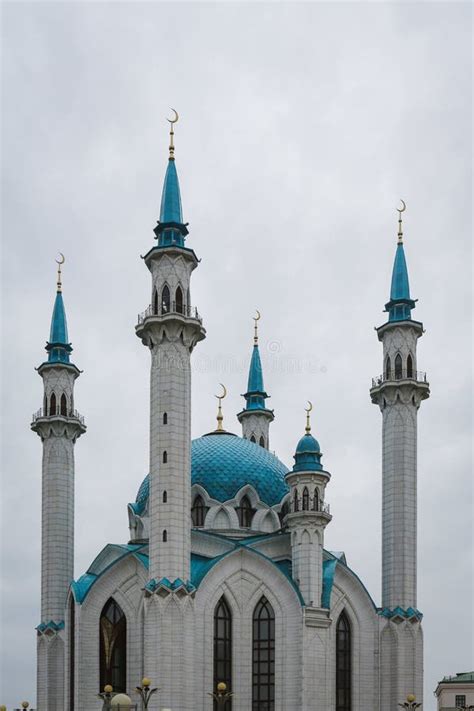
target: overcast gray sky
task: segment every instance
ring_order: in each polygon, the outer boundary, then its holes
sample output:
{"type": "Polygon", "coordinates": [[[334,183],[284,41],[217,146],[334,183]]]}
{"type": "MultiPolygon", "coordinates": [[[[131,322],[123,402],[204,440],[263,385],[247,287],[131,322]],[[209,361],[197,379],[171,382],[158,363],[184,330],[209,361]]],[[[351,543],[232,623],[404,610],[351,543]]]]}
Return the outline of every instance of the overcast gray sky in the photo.
{"type": "Polygon", "coordinates": [[[203,260],[193,276],[192,299],[204,317],[209,337],[194,351],[193,437],[214,428],[218,382],[226,383],[225,426],[236,432],[246,379],[255,307],[261,310],[261,345],[266,387],[275,411],[271,446],[288,465],[303,429],[305,400],[314,401],[314,428],[332,478],[327,493],[334,517],[326,532],[326,548],[345,551],[351,565],[380,604],[381,415],[368,396],[371,378],[381,372],[381,348],[373,328],[383,322],[396,240],[397,200],[406,199],[405,244],[413,296],[419,299],[414,315],[427,330],[419,345],[418,367],[428,372],[433,394],[419,412],[419,607],[425,615],[425,710],[434,710],[433,688],[443,675],[472,669],[472,617],[471,148],[471,6],[467,3],[123,3],[3,3],[3,195],[3,389],[2,686],[0,704],[35,699],[35,626],[39,621],[41,443],[29,429],[30,414],[42,405],[42,382],[33,369],[43,360],[55,289],[55,256],[65,252],[64,293],[75,362],[84,372],[76,385],[76,406],[86,417],[88,432],[76,445],[76,577],[83,573],[105,543],[128,541],[126,510],[148,468],[149,354],[134,334],[135,315],[149,304],[150,276],[140,257],[152,246],[167,156],[166,116],[173,105],[182,115],[176,129],[176,155],[186,220],[190,222],[189,244],[203,260]]]}

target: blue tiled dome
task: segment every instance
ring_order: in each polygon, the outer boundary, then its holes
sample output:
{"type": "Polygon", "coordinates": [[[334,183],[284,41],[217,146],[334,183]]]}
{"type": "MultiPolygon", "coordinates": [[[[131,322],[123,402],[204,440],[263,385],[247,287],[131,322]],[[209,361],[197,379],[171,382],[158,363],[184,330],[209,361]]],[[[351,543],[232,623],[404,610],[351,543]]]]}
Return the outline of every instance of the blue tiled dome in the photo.
{"type": "MultiPolygon", "coordinates": [[[[288,471],[287,467],[275,456],[264,448],[248,440],[229,434],[211,434],[192,441],[192,484],[199,484],[206,490],[210,497],[222,502],[232,499],[242,487],[248,484],[255,488],[261,500],[269,506],[279,503],[288,491],[284,476],[288,471]]],[[[149,477],[147,476],[140,486],[134,507],[137,512],[142,512],[149,494],[149,477]]]]}
{"type": "Polygon", "coordinates": [[[318,441],[310,434],[305,434],[299,441],[296,450],[297,454],[310,452],[311,453],[320,453],[320,446],[318,441]]]}
{"type": "Polygon", "coordinates": [[[294,457],[295,463],[293,467],[293,471],[309,471],[322,470],[320,446],[318,442],[308,431],[298,442],[294,457]]]}

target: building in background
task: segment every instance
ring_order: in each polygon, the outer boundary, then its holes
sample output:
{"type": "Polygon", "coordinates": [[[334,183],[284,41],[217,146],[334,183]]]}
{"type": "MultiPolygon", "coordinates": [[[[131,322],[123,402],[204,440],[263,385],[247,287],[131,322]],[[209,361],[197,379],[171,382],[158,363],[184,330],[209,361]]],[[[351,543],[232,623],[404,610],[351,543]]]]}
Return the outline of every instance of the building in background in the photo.
{"type": "MultiPolygon", "coordinates": [[[[223,681],[235,694],[226,711],[397,711],[399,702],[412,693],[422,700],[423,678],[422,615],[417,606],[417,416],[421,401],[429,396],[429,385],[417,362],[417,340],[424,334],[423,325],[411,317],[415,303],[410,294],[402,231],[402,205],[386,322],[376,330],[383,347],[382,374],[373,379],[370,395],[382,414],[382,602],[375,602],[343,553],[324,549],[325,528],[330,524],[330,473],[323,467],[321,447],[312,430],[309,403],[304,430],[296,424],[294,466],[288,467],[269,451],[270,431],[275,414],[268,404],[259,350],[257,312],[244,408],[236,415],[243,429],[240,436],[224,428],[220,394],[216,428],[191,442],[191,355],[206,334],[201,317],[191,302],[191,275],[200,263],[187,238],[174,153],[172,121],[169,154],[155,239],[143,259],[151,277],[149,306],[138,318],[135,333],[150,352],[150,466],[133,502],[128,504],[128,530],[121,541],[108,543],[78,580],[73,580],[74,536],[74,448],[78,437],[86,432],[84,420],[75,408],[74,384],[81,371],[72,363],[60,272],[46,359],[37,369],[44,383],[43,405],[33,418],[32,429],[40,436],[43,448],[41,620],[37,627],[38,711],[92,711],[100,706],[97,696],[106,683],[130,695],[144,675],[161,687],[151,708],[169,707],[176,711],[210,711],[214,704],[208,693],[223,681]]],[[[313,318],[308,306],[308,329],[313,318]]],[[[372,444],[379,448],[378,434],[372,444]]]]}
{"type": "Polygon", "coordinates": [[[438,711],[453,711],[470,707],[474,709],[474,672],[457,673],[455,676],[446,676],[439,682],[434,693],[437,699],[437,707],[438,711]]]}

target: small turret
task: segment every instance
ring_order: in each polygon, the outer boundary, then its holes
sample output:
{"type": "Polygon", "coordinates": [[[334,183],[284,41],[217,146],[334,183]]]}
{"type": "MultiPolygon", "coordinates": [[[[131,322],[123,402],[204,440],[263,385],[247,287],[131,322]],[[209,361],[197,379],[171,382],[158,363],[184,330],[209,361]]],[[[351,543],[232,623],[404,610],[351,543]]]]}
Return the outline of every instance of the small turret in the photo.
{"type": "Polygon", "coordinates": [[[274,414],[272,410],[267,409],[265,400],[269,397],[265,390],[263,380],[263,373],[258,344],[258,322],[262,316],[257,310],[257,314],[254,318],[254,343],[251,358],[249,372],[247,391],[243,396],[247,402],[244,410],[238,413],[237,417],[242,426],[242,431],[243,437],[252,441],[268,449],[269,447],[269,426],[274,418],[274,414]]]}
{"type": "Polygon", "coordinates": [[[326,485],[330,479],[330,475],[321,465],[321,453],[319,443],[311,433],[310,416],[312,404],[308,403],[305,435],[299,440],[294,457],[295,461],[292,471],[285,476],[290,489],[290,513],[286,516],[285,523],[291,534],[293,577],[297,583],[307,606],[314,607],[321,607],[323,550],[324,544],[324,529],[331,519],[329,508],[324,501],[326,485]]]}

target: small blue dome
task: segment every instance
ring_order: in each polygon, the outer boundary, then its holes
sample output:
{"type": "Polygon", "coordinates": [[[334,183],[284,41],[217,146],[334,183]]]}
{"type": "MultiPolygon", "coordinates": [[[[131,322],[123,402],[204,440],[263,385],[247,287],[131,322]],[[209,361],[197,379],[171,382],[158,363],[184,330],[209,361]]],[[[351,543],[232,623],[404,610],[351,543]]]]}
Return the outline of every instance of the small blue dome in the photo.
{"type": "Polygon", "coordinates": [[[299,440],[294,457],[295,463],[293,467],[293,471],[311,471],[322,470],[320,446],[318,441],[308,432],[299,440]]]}
{"type": "Polygon", "coordinates": [[[299,441],[296,450],[296,454],[303,453],[320,453],[320,446],[318,442],[312,435],[308,433],[303,436],[299,441]]]}
{"type": "MultiPolygon", "coordinates": [[[[232,434],[210,434],[192,441],[192,484],[202,486],[212,498],[222,502],[232,499],[243,486],[250,485],[254,487],[262,501],[269,506],[277,505],[289,491],[285,478],[288,468],[274,455],[266,449],[255,443],[232,434]]],[[[133,509],[139,514],[143,511],[149,495],[149,477],[147,476],[140,486],[133,509]]]]}

